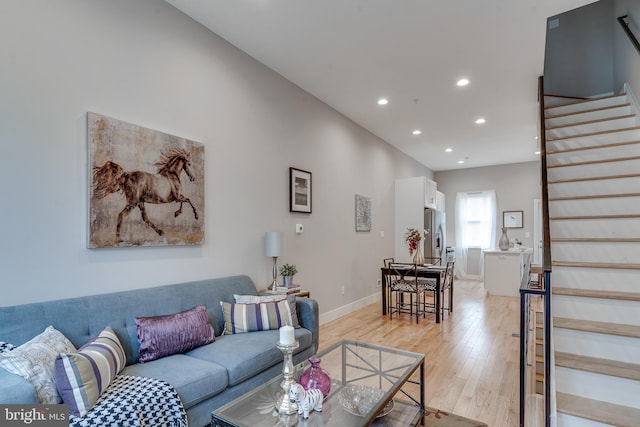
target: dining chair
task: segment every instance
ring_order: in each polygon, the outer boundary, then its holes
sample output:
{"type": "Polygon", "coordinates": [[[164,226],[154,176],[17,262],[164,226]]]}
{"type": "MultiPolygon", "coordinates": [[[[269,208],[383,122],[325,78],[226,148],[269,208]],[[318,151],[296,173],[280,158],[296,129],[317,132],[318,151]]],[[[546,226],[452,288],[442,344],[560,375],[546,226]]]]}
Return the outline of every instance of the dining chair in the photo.
{"type": "Polygon", "coordinates": [[[425,317],[424,304],[425,286],[419,282],[419,279],[416,264],[404,263],[390,263],[388,270],[387,285],[389,290],[388,309],[390,319],[393,319],[393,313],[407,313],[412,316],[415,308],[416,322],[418,324],[420,315],[425,317]],[[404,299],[405,294],[409,295],[410,299],[408,303],[404,299]],[[415,295],[415,304],[413,299],[415,295]],[[395,296],[395,301],[392,297],[395,296]]]}
{"type": "Polygon", "coordinates": [[[445,310],[451,312],[452,307],[449,305],[447,306],[448,299],[445,299],[445,292],[448,290],[451,296],[453,285],[455,266],[454,268],[455,262],[453,261],[447,261],[446,265],[446,269],[444,275],[441,288],[441,305],[442,311],[441,313],[443,317],[445,310]]]}
{"type": "Polygon", "coordinates": [[[441,257],[425,257],[425,263],[428,264],[437,265],[441,265],[442,259],[441,257]]]}

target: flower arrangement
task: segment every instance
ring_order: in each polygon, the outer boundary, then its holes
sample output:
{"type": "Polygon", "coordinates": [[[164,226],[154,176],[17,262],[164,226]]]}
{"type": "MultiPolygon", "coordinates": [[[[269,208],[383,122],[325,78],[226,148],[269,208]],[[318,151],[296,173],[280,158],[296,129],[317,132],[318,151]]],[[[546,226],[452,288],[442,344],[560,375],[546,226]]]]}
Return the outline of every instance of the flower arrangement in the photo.
{"type": "Polygon", "coordinates": [[[294,276],[298,271],[296,266],[291,264],[284,264],[280,267],[279,271],[281,276],[294,276]]]}
{"type": "Polygon", "coordinates": [[[418,247],[418,243],[422,240],[422,233],[414,228],[408,228],[405,234],[405,241],[407,241],[409,246],[409,253],[411,257],[418,247]]]}

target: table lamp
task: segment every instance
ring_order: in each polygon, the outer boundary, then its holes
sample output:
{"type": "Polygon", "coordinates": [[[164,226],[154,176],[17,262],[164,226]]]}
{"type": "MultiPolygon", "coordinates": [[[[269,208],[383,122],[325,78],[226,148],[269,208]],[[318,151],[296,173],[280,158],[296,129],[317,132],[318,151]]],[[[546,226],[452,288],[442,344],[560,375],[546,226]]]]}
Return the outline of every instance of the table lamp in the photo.
{"type": "Polygon", "coordinates": [[[284,236],[283,232],[266,232],[265,237],[265,255],[273,258],[273,280],[270,286],[274,292],[277,290],[277,260],[278,256],[284,255],[284,236]]]}

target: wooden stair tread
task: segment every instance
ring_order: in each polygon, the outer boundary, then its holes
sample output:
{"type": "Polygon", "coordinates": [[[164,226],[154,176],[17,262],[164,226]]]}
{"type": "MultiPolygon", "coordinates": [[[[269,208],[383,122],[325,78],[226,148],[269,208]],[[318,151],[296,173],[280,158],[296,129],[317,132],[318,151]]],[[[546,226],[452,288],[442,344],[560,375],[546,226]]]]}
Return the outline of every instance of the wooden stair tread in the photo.
{"type": "MultiPolygon", "coordinates": [[[[545,119],[553,119],[575,115],[595,112],[602,111],[619,108],[630,107],[631,103],[621,103],[623,104],[618,104],[599,108],[591,109],[579,110],[581,111],[567,113],[551,116],[545,116],[545,119]]],[[[557,108],[555,106],[548,108],[557,108]]]]}
{"type": "Polygon", "coordinates": [[[550,242],[581,242],[606,243],[631,243],[640,242],[640,238],[600,238],[586,237],[582,238],[572,237],[565,238],[552,238],[550,242]]]}
{"type": "Polygon", "coordinates": [[[594,101],[602,100],[619,97],[622,98],[626,98],[626,94],[620,94],[608,95],[603,97],[595,98],[588,98],[569,96],[548,94],[544,94],[545,97],[551,97],[571,99],[577,99],[578,101],[566,103],[567,104],[551,105],[545,107],[545,110],[561,107],[572,106],[594,101]]]}
{"type": "Polygon", "coordinates": [[[636,325],[632,325],[620,324],[579,319],[573,319],[558,317],[554,317],[554,327],[568,329],[597,333],[635,338],[640,338],[640,327],[636,325]]]}
{"type": "Polygon", "coordinates": [[[622,119],[631,118],[635,117],[635,114],[628,114],[626,115],[618,116],[599,119],[589,120],[587,121],[577,122],[569,124],[560,125],[549,127],[545,127],[546,130],[554,130],[562,128],[591,124],[598,123],[622,119]]]}
{"type": "Polygon", "coordinates": [[[640,270],[640,264],[624,263],[603,263],[587,262],[565,261],[552,261],[552,266],[571,267],[594,268],[617,269],[640,270]]]}
{"type": "Polygon", "coordinates": [[[610,299],[632,301],[636,301],[640,302],[640,293],[632,292],[609,291],[574,288],[570,288],[554,286],[551,291],[555,295],[575,296],[580,297],[591,298],[610,299]]]}
{"type": "Polygon", "coordinates": [[[567,196],[549,198],[549,201],[576,200],[591,199],[611,198],[630,197],[639,197],[640,193],[619,193],[615,194],[605,194],[589,195],[567,196]]]}
{"type": "Polygon", "coordinates": [[[640,214],[616,214],[612,215],[588,215],[566,216],[557,216],[551,217],[548,219],[557,221],[560,220],[579,220],[602,219],[640,219],[640,214]]]}
{"type": "Polygon", "coordinates": [[[598,131],[580,134],[571,135],[567,136],[551,137],[547,137],[546,140],[547,142],[551,142],[569,139],[579,138],[583,138],[592,136],[608,134],[619,132],[623,132],[636,130],[640,130],[640,127],[635,126],[633,127],[621,128],[612,130],[608,130],[598,131]]]}
{"type": "Polygon", "coordinates": [[[613,360],[561,352],[555,352],[555,364],[562,367],[623,378],[640,381],[640,364],[631,363],[613,360]]]}
{"type": "Polygon", "coordinates": [[[604,176],[596,176],[577,178],[557,180],[548,180],[548,184],[557,184],[577,182],[592,181],[615,179],[633,178],[640,177],[640,173],[634,173],[632,174],[606,175],[604,176]]]}
{"type": "Polygon", "coordinates": [[[638,144],[640,143],[637,139],[633,141],[619,142],[594,145],[589,145],[569,148],[563,149],[551,150],[547,149],[545,154],[549,155],[560,154],[569,152],[582,151],[595,149],[610,148],[638,144]]]}
{"type": "Polygon", "coordinates": [[[592,160],[588,161],[576,162],[561,164],[555,164],[547,165],[547,168],[554,168],[565,167],[580,166],[596,164],[603,163],[609,163],[636,160],[640,159],[640,156],[631,156],[625,157],[604,159],[592,160]]]}
{"type": "Polygon", "coordinates": [[[640,419],[640,409],[633,408],[567,394],[558,392],[556,393],[557,407],[558,412],[559,412],[607,424],[623,427],[637,427],[640,419]]]}

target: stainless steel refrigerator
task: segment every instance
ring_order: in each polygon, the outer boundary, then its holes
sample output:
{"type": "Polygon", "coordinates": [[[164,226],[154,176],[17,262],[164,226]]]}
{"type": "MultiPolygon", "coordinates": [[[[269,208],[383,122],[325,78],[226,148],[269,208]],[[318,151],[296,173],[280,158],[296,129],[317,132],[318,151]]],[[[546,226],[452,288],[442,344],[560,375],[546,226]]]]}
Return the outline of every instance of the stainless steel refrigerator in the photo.
{"type": "Polygon", "coordinates": [[[446,244],[445,240],[446,232],[446,219],[445,212],[434,210],[427,207],[424,211],[424,230],[427,232],[424,240],[424,255],[426,259],[426,262],[430,262],[429,258],[440,258],[443,265],[446,263],[446,244]]]}

